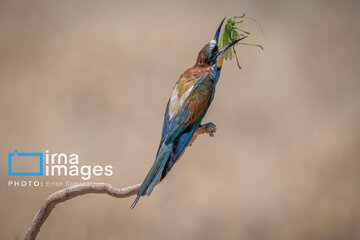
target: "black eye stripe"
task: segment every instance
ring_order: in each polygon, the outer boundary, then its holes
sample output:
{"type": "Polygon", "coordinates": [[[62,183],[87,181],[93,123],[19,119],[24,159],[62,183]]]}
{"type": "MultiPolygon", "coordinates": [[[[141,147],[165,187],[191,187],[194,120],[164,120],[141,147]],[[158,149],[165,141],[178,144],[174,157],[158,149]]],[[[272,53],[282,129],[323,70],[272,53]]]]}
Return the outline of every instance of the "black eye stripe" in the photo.
{"type": "Polygon", "coordinates": [[[217,50],[217,46],[215,46],[212,53],[215,54],[216,54],[217,50]]]}
{"type": "Polygon", "coordinates": [[[214,49],[216,48],[212,49],[211,54],[212,55],[214,55],[216,53],[216,49],[214,49]]]}
{"type": "Polygon", "coordinates": [[[209,50],[208,54],[207,63],[210,65],[212,65],[216,63],[218,48],[218,46],[214,45],[210,46],[209,45],[209,50]]]}

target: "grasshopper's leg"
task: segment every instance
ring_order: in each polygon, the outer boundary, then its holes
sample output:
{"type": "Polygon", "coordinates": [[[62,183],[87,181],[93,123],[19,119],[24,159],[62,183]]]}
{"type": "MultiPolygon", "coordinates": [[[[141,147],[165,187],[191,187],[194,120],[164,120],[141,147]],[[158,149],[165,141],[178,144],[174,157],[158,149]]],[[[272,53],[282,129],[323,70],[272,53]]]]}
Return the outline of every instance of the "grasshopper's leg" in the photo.
{"type": "MultiPolygon", "coordinates": [[[[239,40],[240,41],[248,37],[249,36],[242,36],[244,37],[240,37],[239,40]]],[[[239,44],[241,43],[236,43],[239,44]]]]}
{"type": "Polygon", "coordinates": [[[250,35],[250,32],[248,32],[242,29],[237,29],[240,31],[248,35],[250,35]]]}
{"type": "Polygon", "coordinates": [[[239,18],[244,18],[245,17],[245,13],[241,16],[234,16],[234,19],[239,18]]]}
{"type": "Polygon", "coordinates": [[[236,30],[233,29],[230,33],[230,40],[233,41],[237,39],[238,39],[239,35],[236,30]]]}
{"type": "Polygon", "coordinates": [[[233,48],[234,54],[237,62],[237,66],[238,64],[239,69],[242,69],[239,63],[239,62],[236,51],[234,45],[233,48]]]}
{"type": "Polygon", "coordinates": [[[236,44],[246,45],[258,47],[262,49],[263,50],[264,50],[262,46],[263,45],[256,44],[242,43],[238,43],[236,44]]]}

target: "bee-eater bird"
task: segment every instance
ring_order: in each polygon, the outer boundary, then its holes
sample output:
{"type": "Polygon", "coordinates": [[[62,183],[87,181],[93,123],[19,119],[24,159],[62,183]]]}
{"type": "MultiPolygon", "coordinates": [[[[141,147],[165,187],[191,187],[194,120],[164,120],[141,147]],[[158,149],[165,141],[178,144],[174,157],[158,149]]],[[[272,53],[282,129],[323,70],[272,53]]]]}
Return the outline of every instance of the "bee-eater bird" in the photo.
{"type": "Polygon", "coordinates": [[[130,209],[133,209],[141,196],[150,195],[157,182],[162,181],[176,162],[186,147],[195,132],[198,128],[210,105],[214,97],[215,87],[218,81],[224,57],[225,52],[241,39],[235,40],[218,51],[218,42],[220,33],[224,18],[217,30],[214,39],[208,42],[201,50],[198,55],[197,60],[194,66],[188,69],[181,75],[174,88],[167,104],[164,119],[160,144],[154,163],[140,187],[137,193],[137,196],[130,209]]]}

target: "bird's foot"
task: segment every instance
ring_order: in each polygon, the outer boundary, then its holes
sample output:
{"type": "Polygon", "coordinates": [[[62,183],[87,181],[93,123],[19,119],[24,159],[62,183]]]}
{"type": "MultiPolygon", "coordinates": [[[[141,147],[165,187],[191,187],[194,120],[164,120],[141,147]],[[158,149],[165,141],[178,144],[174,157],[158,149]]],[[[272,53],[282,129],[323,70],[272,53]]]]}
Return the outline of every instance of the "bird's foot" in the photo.
{"type": "Polygon", "coordinates": [[[203,129],[204,133],[208,133],[210,137],[214,137],[214,133],[216,132],[216,125],[210,122],[209,123],[203,124],[198,127],[202,129],[203,129]]]}
{"type": "Polygon", "coordinates": [[[198,128],[195,132],[193,136],[190,141],[189,140],[188,146],[191,146],[192,144],[196,139],[199,135],[207,133],[209,136],[214,137],[214,133],[216,132],[216,125],[210,122],[202,125],[200,124],[198,128]]]}

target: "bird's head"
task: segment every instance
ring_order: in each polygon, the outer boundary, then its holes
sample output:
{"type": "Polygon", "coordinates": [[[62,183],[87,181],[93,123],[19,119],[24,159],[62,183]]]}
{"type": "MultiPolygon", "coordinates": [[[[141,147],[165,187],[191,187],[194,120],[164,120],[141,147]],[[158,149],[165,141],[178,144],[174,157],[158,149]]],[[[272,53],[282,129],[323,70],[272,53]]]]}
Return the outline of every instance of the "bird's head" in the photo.
{"type": "Polygon", "coordinates": [[[229,48],[230,48],[239,41],[242,39],[240,39],[236,40],[223,47],[222,49],[218,50],[218,45],[221,28],[225,19],[225,17],[220,24],[215,34],[214,39],[209,41],[202,49],[199,53],[198,56],[197,60],[196,65],[204,65],[213,66],[216,64],[217,69],[221,69],[224,57],[224,55],[229,48]]]}

